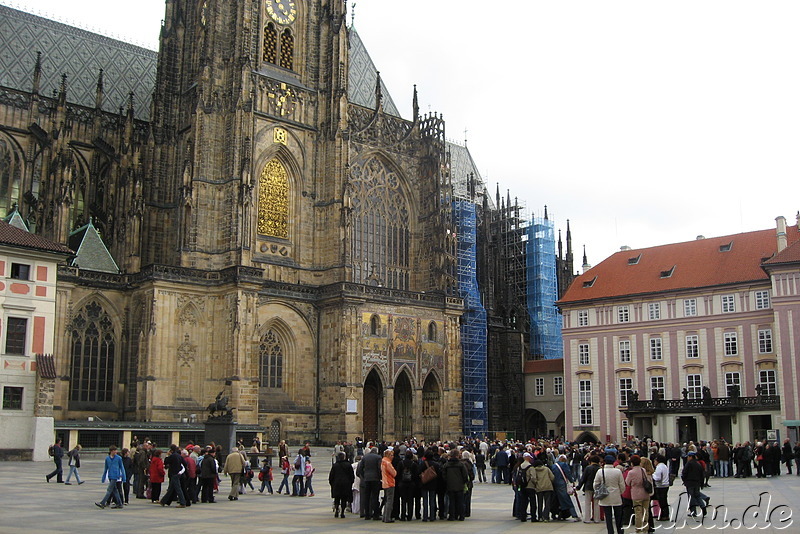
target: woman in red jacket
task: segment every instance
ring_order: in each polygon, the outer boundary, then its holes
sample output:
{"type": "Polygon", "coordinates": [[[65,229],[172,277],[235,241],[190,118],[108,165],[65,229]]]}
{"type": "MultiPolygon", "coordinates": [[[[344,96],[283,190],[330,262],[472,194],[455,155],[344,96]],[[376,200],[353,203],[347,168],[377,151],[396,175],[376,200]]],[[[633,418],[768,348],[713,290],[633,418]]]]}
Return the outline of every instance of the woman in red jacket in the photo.
{"type": "Polygon", "coordinates": [[[161,490],[161,485],[165,479],[165,470],[163,461],[161,458],[162,453],[159,449],[155,449],[152,454],[149,469],[149,475],[151,494],[151,501],[155,503],[159,502],[161,490]]]}

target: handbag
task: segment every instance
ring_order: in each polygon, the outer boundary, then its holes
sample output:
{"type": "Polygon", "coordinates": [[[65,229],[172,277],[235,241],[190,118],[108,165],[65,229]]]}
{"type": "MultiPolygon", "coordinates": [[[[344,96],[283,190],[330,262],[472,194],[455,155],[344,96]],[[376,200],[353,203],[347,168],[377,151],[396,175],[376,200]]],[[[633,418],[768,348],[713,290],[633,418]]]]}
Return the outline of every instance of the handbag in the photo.
{"type": "Polygon", "coordinates": [[[643,472],[643,483],[642,481],[643,489],[648,493],[652,493],[653,491],[653,486],[649,479],[647,478],[647,474],[644,468],[641,468],[643,472]]]}
{"type": "Polygon", "coordinates": [[[420,474],[420,478],[423,485],[428,483],[436,478],[437,474],[433,466],[425,462],[427,468],[420,474]]]}
{"type": "Polygon", "coordinates": [[[609,491],[606,485],[605,475],[604,468],[601,468],[603,480],[594,490],[594,496],[597,500],[606,498],[609,494],[609,491]]]}
{"type": "Polygon", "coordinates": [[[571,484],[566,477],[562,469],[558,463],[554,464],[557,466],[565,482],[568,496],[569,495],[574,495],[575,493],[575,489],[574,485],[571,485],[571,484]]]}

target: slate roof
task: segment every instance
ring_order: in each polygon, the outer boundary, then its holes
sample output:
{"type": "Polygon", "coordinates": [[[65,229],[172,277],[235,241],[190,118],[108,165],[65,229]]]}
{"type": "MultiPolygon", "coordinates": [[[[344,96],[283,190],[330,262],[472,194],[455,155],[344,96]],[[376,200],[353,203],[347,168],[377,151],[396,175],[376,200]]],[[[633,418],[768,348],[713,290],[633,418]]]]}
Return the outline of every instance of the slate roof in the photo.
{"type": "Polygon", "coordinates": [[[91,108],[95,106],[96,85],[100,68],[104,70],[104,110],[116,113],[121,105],[127,107],[129,93],[134,91],[134,109],[136,118],[146,120],[149,116],[152,94],[155,84],[157,52],[11,8],[0,4],[0,86],[28,92],[32,90],[33,74],[37,51],[42,52],[42,73],[39,93],[48,97],[60,87],[62,73],[67,73],[67,101],[91,108]]]}
{"type": "Polygon", "coordinates": [[[474,161],[467,147],[447,141],[447,149],[450,153],[450,173],[455,197],[459,199],[473,200],[480,204],[484,200],[481,198],[472,198],[468,190],[468,187],[470,175],[474,176],[475,184],[475,193],[478,195],[486,195],[490,207],[494,209],[494,201],[488,193],[486,186],[474,161]]]}
{"type": "MultiPolygon", "coordinates": [[[[369,108],[375,109],[375,91],[377,79],[377,69],[355,28],[351,26],[349,30],[350,60],[350,67],[348,79],[348,100],[352,103],[369,108]]],[[[383,112],[400,118],[400,114],[394,103],[382,79],[381,85],[383,112]]]]}
{"type": "Polygon", "coordinates": [[[4,221],[0,220],[0,245],[31,249],[65,255],[72,255],[73,251],[65,246],[19,228],[4,221]]]}
{"type": "Polygon", "coordinates": [[[54,360],[54,356],[51,354],[36,354],[36,369],[38,374],[43,378],[56,378],[57,376],[54,360]]]}
{"type": "MultiPolygon", "coordinates": [[[[777,253],[776,229],[763,230],[640,249],[617,252],[596,266],[576,278],[558,304],[566,304],[598,299],[605,299],[695,288],[701,288],[767,280],[769,275],[760,267],[777,253]]],[[[787,228],[787,240],[792,245],[781,253],[786,253],[790,248],[800,251],[796,246],[800,235],[796,226],[787,228]]]]}
{"type": "Polygon", "coordinates": [[[76,250],[75,256],[71,262],[71,265],[80,269],[118,274],[119,268],[90,219],[89,223],[73,231],[69,237],[69,243],[70,247],[76,250]]]}

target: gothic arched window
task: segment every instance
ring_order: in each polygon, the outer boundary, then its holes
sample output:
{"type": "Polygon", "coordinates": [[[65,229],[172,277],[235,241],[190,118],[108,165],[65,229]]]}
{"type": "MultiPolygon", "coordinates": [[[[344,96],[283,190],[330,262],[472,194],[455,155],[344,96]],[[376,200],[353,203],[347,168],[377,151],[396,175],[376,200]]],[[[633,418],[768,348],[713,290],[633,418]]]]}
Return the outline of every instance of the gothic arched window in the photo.
{"type": "Polygon", "coordinates": [[[431,321],[428,326],[428,341],[435,342],[437,339],[437,330],[436,323],[432,321],[431,321]]]}
{"type": "Polygon", "coordinates": [[[110,316],[96,301],[92,301],[81,309],[71,322],[71,368],[70,401],[103,402],[112,402],[115,382],[115,356],[116,338],[110,316]]]}
{"type": "Polygon", "coordinates": [[[398,175],[387,167],[380,159],[373,157],[364,162],[355,162],[351,168],[350,184],[352,188],[352,247],[351,251],[354,273],[354,282],[398,289],[408,289],[410,278],[410,216],[398,175]]]}
{"type": "Polygon", "coordinates": [[[282,388],[283,359],[283,349],[280,340],[273,330],[269,329],[261,339],[259,347],[260,367],[260,386],[271,388],[282,388]]]}
{"type": "Polygon", "coordinates": [[[288,205],[289,191],[288,175],[284,166],[279,161],[272,159],[265,167],[259,179],[259,186],[258,217],[257,230],[258,234],[279,238],[288,239],[288,227],[289,209],[288,205]]]}
{"type": "Polygon", "coordinates": [[[280,66],[290,70],[294,69],[293,68],[294,42],[294,37],[289,29],[285,29],[281,34],[280,57],[280,66]]]}
{"type": "Polygon", "coordinates": [[[376,315],[372,315],[370,322],[370,336],[376,336],[380,335],[380,318],[376,315]]]}
{"type": "Polygon", "coordinates": [[[263,60],[264,62],[276,64],[277,56],[277,46],[278,42],[277,37],[277,31],[273,23],[268,23],[264,29],[263,60]]]}

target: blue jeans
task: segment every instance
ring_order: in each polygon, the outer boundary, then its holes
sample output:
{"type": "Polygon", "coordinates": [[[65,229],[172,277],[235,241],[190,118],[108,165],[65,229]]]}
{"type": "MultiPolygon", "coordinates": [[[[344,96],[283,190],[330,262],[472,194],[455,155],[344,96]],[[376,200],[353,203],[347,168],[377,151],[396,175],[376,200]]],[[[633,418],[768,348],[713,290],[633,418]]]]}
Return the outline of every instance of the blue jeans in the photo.
{"type": "Polygon", "coordinates": [[[112,497],[118,506],[123,506],[123,502],[118,490],[117,481],[115,480],[109,480],[106,493],[102,500],[101,499],[100,504],[104,505],[108,505],[112,497]]]}
{"type": "Polygon", "coordinates": [[[431,520],[435,520],[437,508],[436,503],[436,492],[435,487],[429,489],[425,488],[422,489],[422,498],[423,520],[429,521],[431,520]]]}
{"type": "Polygon", "coordinates": [[[279,486],[278,491],[279,495],[282,491],[284,487],[285,487],[287,495],[289,493],[289,489],[288,474],[283,474],[283,479],[280,485],[279,486]]]}
{"type": "Polygon", "coordinates": [[[79,476],[77,468],[73,465],[68,466],[70,469],[67,477],[65,482],[69,483],[72,476],[74,474],[76,479],[79,484],[81,483],[81,480],[79,476]]]}

